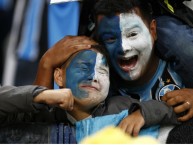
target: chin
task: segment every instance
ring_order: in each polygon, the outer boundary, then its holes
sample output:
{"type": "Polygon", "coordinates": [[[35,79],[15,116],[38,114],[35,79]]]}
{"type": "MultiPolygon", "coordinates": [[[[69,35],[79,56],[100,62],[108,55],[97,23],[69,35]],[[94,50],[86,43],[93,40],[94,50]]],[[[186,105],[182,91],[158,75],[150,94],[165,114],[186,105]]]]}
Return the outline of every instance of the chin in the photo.
{"type": "Polygon", "coordinates": [[[141,71],[136,72],[138,71],[132,71],[130,72],[124,74],[126,75],[121,75],[124,80],[129,81],[134,81],[139,79],[141,75],[141,71]]]}
{"type": "Polygon", "coordinates": [[[90,102],[95,103],[93,104],[98,104],[105,100],[106,96],[105,98],[103,95],[100,94],[102,93],[90,92],[88,97],[90,102]]]}

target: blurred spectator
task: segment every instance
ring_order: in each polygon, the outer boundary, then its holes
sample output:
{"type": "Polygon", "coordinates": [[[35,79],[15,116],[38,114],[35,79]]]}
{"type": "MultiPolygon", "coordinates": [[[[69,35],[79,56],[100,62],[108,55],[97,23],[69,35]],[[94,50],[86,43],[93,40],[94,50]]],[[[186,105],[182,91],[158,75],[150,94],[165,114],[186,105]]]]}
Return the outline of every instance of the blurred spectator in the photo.
{"type": "Polygon", "coordinates": [[[32,84],[34,80],[38,65],[39,59],[43,54],[46,50],[63,37],[67,35],[76,35],[78,30],[79,14],[79,2],[70,2],[60,3],[52,5],[49,5],[50,0],[32,0],[28,1],[24,0],[17,0],[14,13],[12,27],[10,36],[8,44],[6,48],[6,55],[4,68],[3,79],[3,85],[25,85],[32,84]]]}
{"type": "Polygon", "coordinates": [[[47,45],[46,34],[47,30],[46,27],[47,23],[45,23],[46,9],[46,0],[32,0],[28,1],[24,0],[17,0],[16,3],[14,13],[12,26],[10,36],[6,48],[6,55],[3,76],[3,85],[19,85],[32,84],[33,80],[35,76],[38,60],[39,54],[41,49],[47,49],[47,45]]]}
{"type": "Polygon", "coordinates": [[[0,17],[1,21],[0,26],[1,29],[0,30],[1,34],[0,32],[0,84],[2,84],[2,75],[3,71],[4,57],[4,46],[6,42],[8,34],[10,30],[12,20],[12,16],[14,7],[14,0],[0,0],[0,17]]]}

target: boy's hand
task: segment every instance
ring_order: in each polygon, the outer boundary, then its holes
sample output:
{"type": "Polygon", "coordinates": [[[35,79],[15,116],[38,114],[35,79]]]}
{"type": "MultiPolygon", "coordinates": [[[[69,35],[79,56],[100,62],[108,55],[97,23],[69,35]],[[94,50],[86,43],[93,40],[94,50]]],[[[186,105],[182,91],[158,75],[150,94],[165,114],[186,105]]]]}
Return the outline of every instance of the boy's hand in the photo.
{"type": "Polygon", "coordinates": [[[86,49],[90,49],[92,45],[96,45],[97,44],[95,41],[88,37],[84,36],[66,36],[56,43],[56,44],[46,51],[46,53],[42,56],[40,60],[36,77],[33,84],[35,85],[39,85],[44,86],[51,89],[53,88],[54,80],[53,82],[53,77],[54,69],[61,66],[70,56],[78,51],[86,49]]]}
{"type": "Polygon", "coordinates": [[[143,126],[145,123],[145,121],[139,109],[138,110],[129,115],[121,121],[119,125],[117,126],[120,127],[124,131],[130,135],[137,136],[138,136],[140,130],[143,126]]]}
{"type": "Polygon", "coordinates": [[[42,92],[34,98],[34,102],[39,103],[44,103],[48,105],[55,106],[56,106],[62,109],[67,110],[72,110],[74,105],[74,98],[70,89],[60,89],[56,90],[46,90],[42,92]]]}

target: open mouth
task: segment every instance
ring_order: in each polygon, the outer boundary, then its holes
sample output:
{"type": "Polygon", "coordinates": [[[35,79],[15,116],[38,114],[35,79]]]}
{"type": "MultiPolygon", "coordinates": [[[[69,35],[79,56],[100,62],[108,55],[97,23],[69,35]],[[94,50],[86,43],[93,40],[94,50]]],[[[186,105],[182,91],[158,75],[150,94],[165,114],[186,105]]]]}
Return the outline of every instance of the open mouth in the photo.
{"type": "Polygon", "coordinates": [[[128,72],[132,70],[132,68],[134,68],[136,66],[138,58],[138,55],[134,55],[134,56],[128,58],[124,58],[124,57],[118,59],[118,62],[123,71],[124,71],[128,72]]]}

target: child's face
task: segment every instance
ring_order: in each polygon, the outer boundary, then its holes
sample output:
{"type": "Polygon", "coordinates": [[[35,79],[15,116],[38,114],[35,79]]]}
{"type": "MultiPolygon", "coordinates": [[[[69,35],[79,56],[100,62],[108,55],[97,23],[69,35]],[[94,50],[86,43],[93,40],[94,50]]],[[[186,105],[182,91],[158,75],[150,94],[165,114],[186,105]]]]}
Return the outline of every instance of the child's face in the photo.
{"type": "Polygon", "coordinates": [[[134,13],[122,13],[116,16],[109,17],[101,16],[103,17],[98,17],[98,36],[100,40],[104,43],[110,55],[111,61],[113,66],[119,75],[124,79],[129,81],[136,80],[143,76],[145,72],[147,67],[150,63],[149,61],[152,55],[153,40],[151,34],[149,30],[143,21],[140,16],[133,12],[134,13]]]}
{"type": "Polygon", "coordinates": [[[90,50],[85,50],[80,52],[73,58],[69,64],[66,69],[66,88],[70,88],[71,89],[73,94],[79,101],[80,102],[88,106],[94,106],[103,101],[107,97],[109,89],[110,82],[109,81],[109,66],[108,68],[106,59],[101,53],[90,50]]]}

